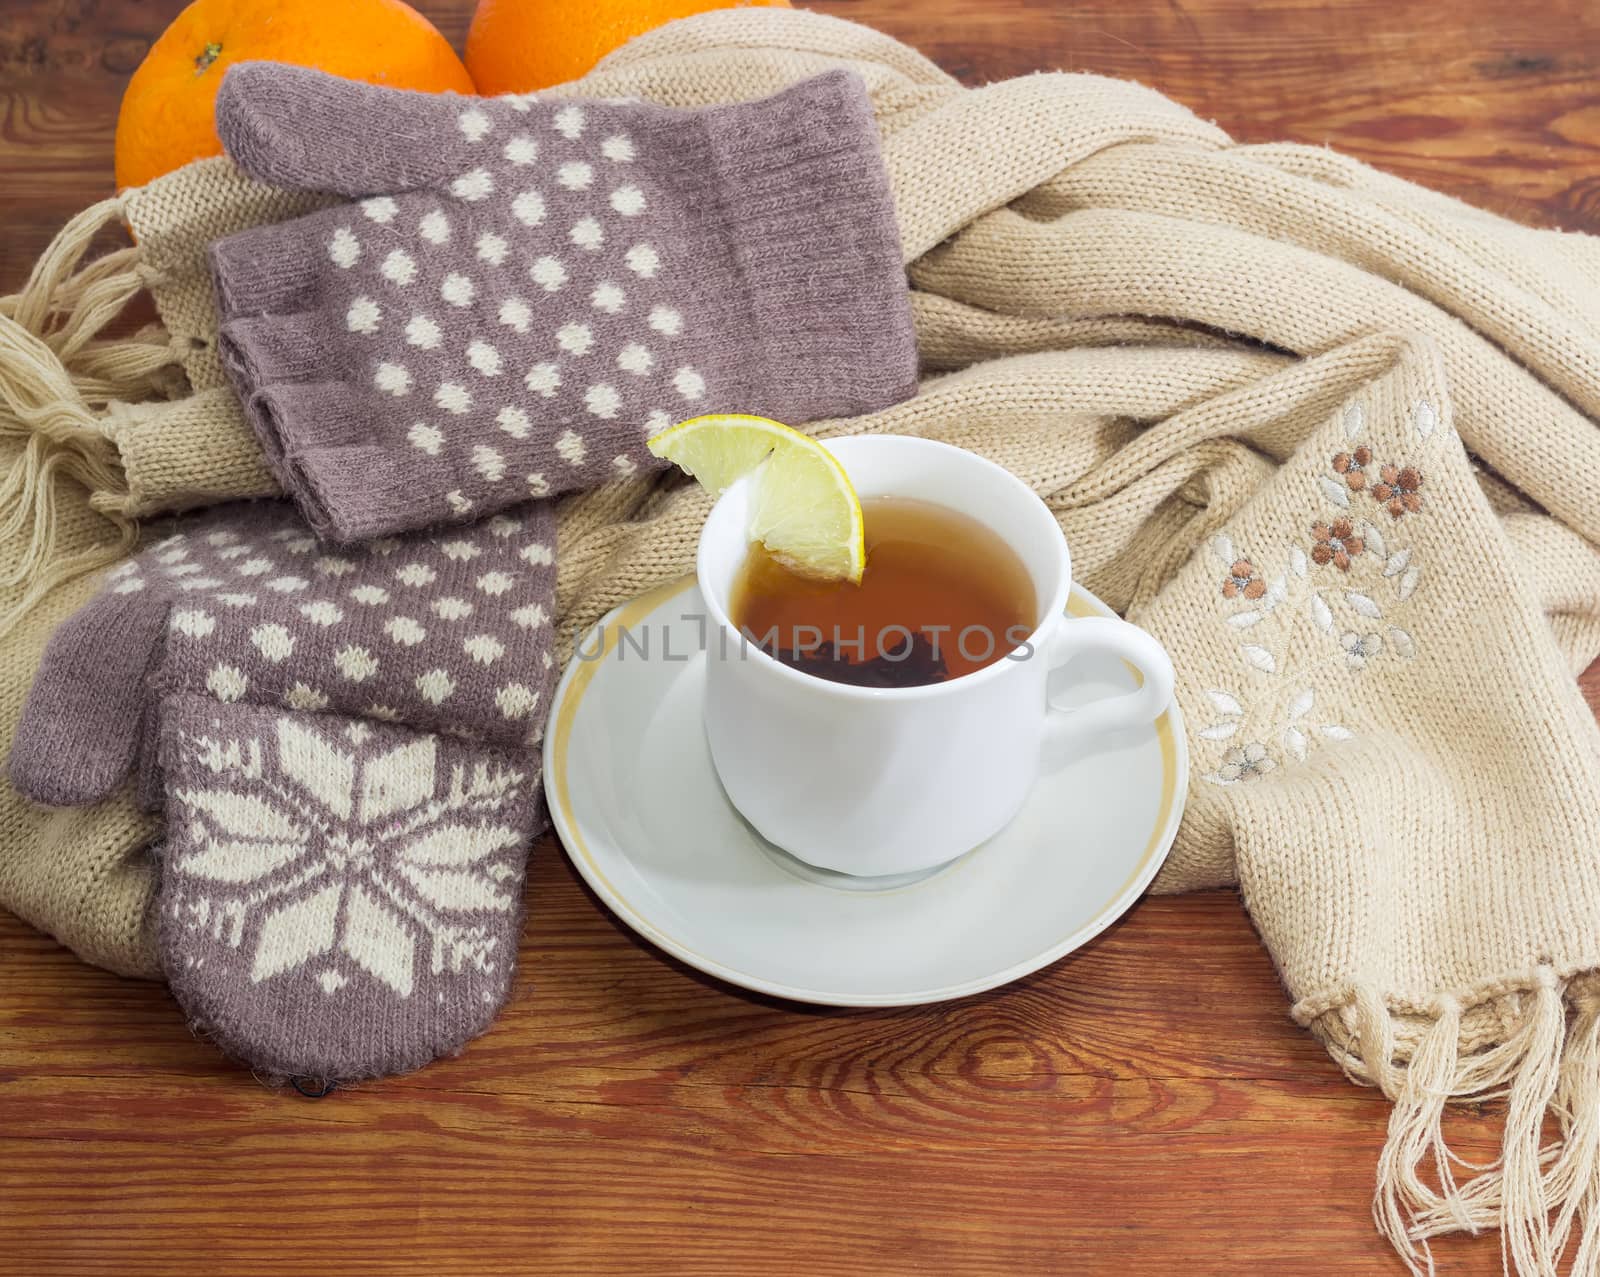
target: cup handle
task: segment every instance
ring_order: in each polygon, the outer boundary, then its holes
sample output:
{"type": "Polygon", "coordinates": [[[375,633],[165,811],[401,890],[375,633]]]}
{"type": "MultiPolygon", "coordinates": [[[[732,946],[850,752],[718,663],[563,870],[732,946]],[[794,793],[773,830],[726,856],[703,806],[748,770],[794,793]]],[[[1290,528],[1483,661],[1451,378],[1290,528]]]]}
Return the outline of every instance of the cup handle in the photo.
{"type": "Polygon", "coordinates": [[[1165,650],[1151,635],[1133,624],[1111,617],[1066,618],[1048,644],[1048,657],[1052,673],[1087,651],[1107,652],[1119,657],[1139,671],[1143,685],[1133,691],[1103,698],[1082,706],[1067,707],[1048,700],[1054,714],[1049,716],[1048,729],[1051,735],[1077,735],[1151,723],[1169,706],[1174,690],[1174,668],[1165,650]]]}

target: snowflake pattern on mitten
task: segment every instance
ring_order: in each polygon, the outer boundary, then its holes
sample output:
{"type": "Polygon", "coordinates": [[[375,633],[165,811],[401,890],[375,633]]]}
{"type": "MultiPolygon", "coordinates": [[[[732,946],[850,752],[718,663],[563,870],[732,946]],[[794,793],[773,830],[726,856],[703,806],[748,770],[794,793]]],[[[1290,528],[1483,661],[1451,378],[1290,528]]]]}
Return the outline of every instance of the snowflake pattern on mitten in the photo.
{"type": "Polygon", "coordinates": [[[469,526],[334,549],[321,545],[285,502],[232,505],[186,521],[109,575],[103,591],[53,636],[19,723],[8,764],[14,785],[36,799],[58,805],[96,802],[138,767],[146,797],[168,817],[157,900],[161,959],[174,995],[196,1027],[263,1073],[347,1079],[404,1071],[455,1049],[487,1025],[511,988],[527,856],[540,825],[538,744],[553,674],[554,517],[542,503],[509,510],[469,526]]]}

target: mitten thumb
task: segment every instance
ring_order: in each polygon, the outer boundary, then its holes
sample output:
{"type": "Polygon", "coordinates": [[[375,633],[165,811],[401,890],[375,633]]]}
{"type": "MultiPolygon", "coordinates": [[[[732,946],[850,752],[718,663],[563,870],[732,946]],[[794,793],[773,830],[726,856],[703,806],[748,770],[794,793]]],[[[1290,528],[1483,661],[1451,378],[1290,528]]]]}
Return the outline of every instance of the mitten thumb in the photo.
{"type": "Polygon", "coordinates": [[[164,592],[143,588],[120,594],[115,585],[96,597],[59,627],[48,643],[18,724],[8,760],[9,778],[17,790],[34,801],[52,806],[80,806],[110,796],[131,770],[141,739],[147,696],[146,681],[160,650],[170,603],[164,592]]]}
{"type": "Polygon", "coordinates": [[[455,122],[471,97],[386,88],[279,62],[241,62],[229,68],[217,93],[217,132],[232,161],[252,177],[293,191],[323,191],[347,196],[376,195],[434,183],[463,167],[462,134],[455,122]]]}

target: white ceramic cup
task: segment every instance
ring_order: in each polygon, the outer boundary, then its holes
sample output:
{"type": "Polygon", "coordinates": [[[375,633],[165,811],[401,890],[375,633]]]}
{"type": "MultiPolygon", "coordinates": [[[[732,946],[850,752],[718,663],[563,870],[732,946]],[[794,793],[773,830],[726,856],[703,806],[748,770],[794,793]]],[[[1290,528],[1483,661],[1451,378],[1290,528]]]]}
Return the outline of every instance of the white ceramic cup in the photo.
{"type": "Polygon", "coordinates": [[[970,516],[996,532],[1018,556],[1033,580],[1038,608],[1036,628],[1015,653],[949,682],[882,690],[833,682],[792,669],[742,637],[729,616],[730,591],[749,550],[749,480],[738,481],[717,502],[704,525],[697,556],[698,583],[709,615],[705,724],[715,769],[734,808],[767,840],[811,865],[851,875],[876,876],[913,872],[949,862],[999,832],[1019,811],[1035,780],[1046,735],[1085,736],[1152,721],[1169,705],[1174,671],[1162,646],[1137,626],[1107,618],[1069,618],[1065,613],[1072,580],[1068,545],[1053,515],[1029,488],[1004,468],[961,448],[915,437],[863,436],[828,443],[862,498],[891,495],[933,502],[970,516]],[[1091,649],[1122,657],[1143,676],[1140,688],[1069,710],[1051,704],[1050,673],[1091,649]]]}

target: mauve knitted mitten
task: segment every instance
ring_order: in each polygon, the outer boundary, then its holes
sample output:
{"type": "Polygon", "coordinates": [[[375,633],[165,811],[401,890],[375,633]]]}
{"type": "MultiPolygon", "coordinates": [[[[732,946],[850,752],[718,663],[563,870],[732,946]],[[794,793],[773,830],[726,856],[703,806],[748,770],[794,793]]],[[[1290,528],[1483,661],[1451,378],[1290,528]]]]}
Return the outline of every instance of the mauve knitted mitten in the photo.
{"type": "Polygon", "coordinates": [[[284,65],[248,62],[229,69],[219,92],[216,123],[228,153],[244,171],[270,184],[366,198],[290,222],[221,239],[211,249],[225,363],[279,480],[319,535],[344,542],[481,514],[658,465],[642,445],[651,432],[711,410],[752,412],[794,422],[879,409],[915,393],[916,351],[890,193],[866,92],[855,75],[831,71],[762,101],[690,112],[617,101],[565,100],[528,95],[481,99],[390,90],[284,65]]]}
{"type": "Polygon", "coordinates": [[[553,588],[554,519],[542,502],[437,535],[414,535],[335,552],[320,545],[286,502],[229,505],[177,525],[179,530],[111,573],[102,592],[55,633],[24,708],[8,762],[13,784],[48,805],[82,805],[106,796],[138,765],[146,793],[165,804],[167,830],[158,899],[162,958],[174,994],[194,1024],[264,1073],[350,1079],[408,1070],[456,1048],[487,1026],[508,991],[518,944],[526,853],[540,825],[538,736],[553,674],[547,604],[553,588]]]}

